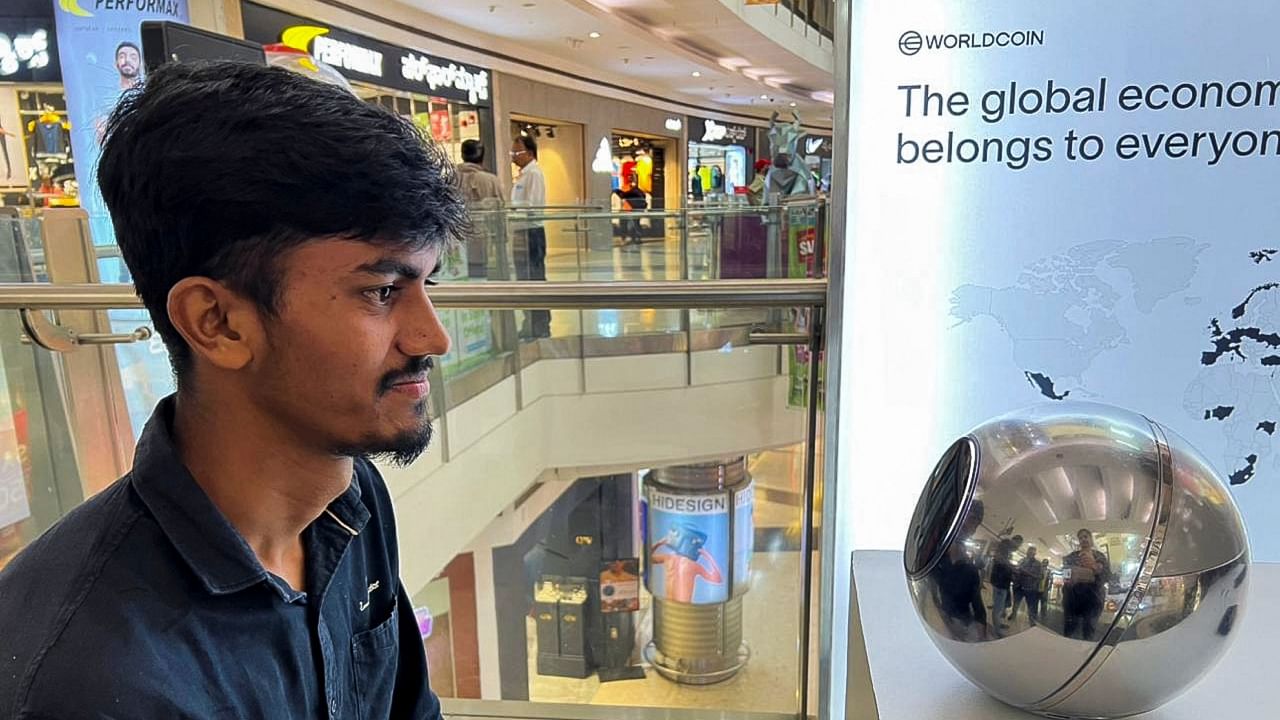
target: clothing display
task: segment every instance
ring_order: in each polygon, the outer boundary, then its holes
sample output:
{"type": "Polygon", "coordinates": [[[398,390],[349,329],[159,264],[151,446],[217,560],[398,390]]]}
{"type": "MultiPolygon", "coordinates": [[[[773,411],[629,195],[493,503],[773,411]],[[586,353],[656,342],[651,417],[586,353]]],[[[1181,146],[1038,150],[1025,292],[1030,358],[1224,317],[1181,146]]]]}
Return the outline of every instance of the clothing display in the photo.
{"type": "Polygon", "coordinates": [[[69,154],[70,146],[70,124],[64,117],[52,112],[48,112],[28,124],[28,130],[34,134],[35,144],[35,154],[36,158],[55,156],[65,157],[69,154]]]}

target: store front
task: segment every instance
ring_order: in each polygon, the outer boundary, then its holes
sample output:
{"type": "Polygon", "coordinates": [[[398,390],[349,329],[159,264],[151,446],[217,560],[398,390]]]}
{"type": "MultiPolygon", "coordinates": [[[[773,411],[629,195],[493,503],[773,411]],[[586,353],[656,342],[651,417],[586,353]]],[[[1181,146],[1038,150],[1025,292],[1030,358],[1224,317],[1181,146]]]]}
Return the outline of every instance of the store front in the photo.
{"type": "Polygon", "coordinates": [[[744,194],[752,178],[754,164],[758,156],[756,145],[757,131],[753,126],[690,116],[687,120],[689,143],[688,163],[689,185],[687,192],[692,199],[696,200],[744,194]]]}
{"type": "Polygon", "coordinates": [[[797,144],[797,154],[811,174],[812,186],[822,192],[829,192],[832,169],[833,141],[830,135],[810,133],[801,137],[797,144]]]}
{"type": "Polygon", "coordinates": [[[78,205],[74,190],[73,154],[57,49],[54,20],[49,2],[17,2],[0,6],[0,157],[0,204],[31,210],[39,207],[78,205]]]}
{"type": "Polygon", "coordinates": [[[491,150],[485,154],[488,169],[494,170],[492,98],[491,71],[330,27],[326,24],[245,1],[242,8],[245,39],[264,44],[281,43],[288,31],[292,43],[296,37],[309,37],[305,48],[316,58],[327,63],[347,78],[359,96],[411,120],[445,149],[454,162],[461,162],[461,144],[468,139],[478,140],[491,150]]]}
{"type": "MultiPolygon", "coordinates": [[[[614,192],[611,207],[617,211],[630,212],[667,209],[667,162],[677,153],[674,140],[657,136],[616,130],[611,136],[612,186],[614,192]]],[[[638,242],[646,238],[664,238],[666,229],[665,223],[659,218],[614,221],[614,237],[622,242],[638,242]]]]}

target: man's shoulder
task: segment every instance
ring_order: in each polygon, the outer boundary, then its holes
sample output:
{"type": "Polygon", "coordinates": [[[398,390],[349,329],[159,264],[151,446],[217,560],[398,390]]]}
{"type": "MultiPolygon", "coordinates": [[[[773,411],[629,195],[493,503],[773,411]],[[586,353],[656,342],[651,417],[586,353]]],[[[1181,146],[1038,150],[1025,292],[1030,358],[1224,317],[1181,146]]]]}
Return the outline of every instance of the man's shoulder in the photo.
{"type": "Polygon", "coordinates": [[[24,695],[53,646],[75,640],[63,637],[64,632],[86,603],[96,598],[114,596],[92,592],[104,570],[143,513],[141,503],[133,494],[127,476],[70,512],[22,551],[0,574],[0,637],[4,637],[4,652],[0,654],[0,715],[16,714],[20,708],[15,704],[24,695]]]}

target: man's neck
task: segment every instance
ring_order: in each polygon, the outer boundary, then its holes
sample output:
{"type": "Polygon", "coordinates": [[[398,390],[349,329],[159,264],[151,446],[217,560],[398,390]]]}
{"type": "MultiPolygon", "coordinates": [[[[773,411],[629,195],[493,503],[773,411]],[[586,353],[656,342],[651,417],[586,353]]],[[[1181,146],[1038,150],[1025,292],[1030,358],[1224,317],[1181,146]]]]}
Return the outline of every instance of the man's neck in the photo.
{"type": "Polygon", "coordinates": [[[349,488],[353,476],[353,460],[306,448],[296,435],[259,411],[250,401],[214,402],[180,394],[176,404],[173,433],[179,456],[196,481],[231,524],[244,537],[264,567],[287,579],[299,590],[301,569],[301,532],[325,511],[326,507],[349,488]]]}

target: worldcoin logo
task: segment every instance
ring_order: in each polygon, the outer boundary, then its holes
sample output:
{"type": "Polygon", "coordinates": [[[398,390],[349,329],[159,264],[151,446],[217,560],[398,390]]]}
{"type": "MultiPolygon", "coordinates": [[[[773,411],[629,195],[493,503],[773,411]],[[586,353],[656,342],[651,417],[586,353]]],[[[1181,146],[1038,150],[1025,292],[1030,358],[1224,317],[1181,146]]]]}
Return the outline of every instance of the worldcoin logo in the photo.
{"type": "Polygon", "coordinates": [[[922,37],[918,31],[907,31],[902,34],[899,40],[899,48],[902,53],[909,56],[917,54],[922,49],[923,43],[922,37]]]}

